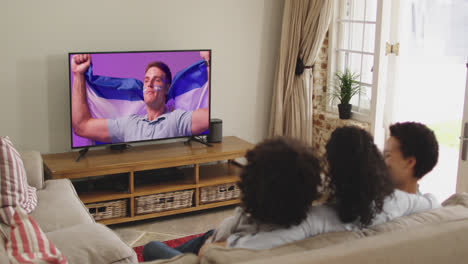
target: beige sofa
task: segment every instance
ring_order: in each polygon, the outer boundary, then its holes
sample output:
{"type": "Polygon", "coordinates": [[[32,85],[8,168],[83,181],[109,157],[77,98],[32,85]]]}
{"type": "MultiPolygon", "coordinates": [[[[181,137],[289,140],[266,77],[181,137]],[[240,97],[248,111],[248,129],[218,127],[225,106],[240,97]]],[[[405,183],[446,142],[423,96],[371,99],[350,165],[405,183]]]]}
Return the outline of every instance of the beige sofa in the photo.
{"type": "MultiPolygon", "coordinates": [[[[348,263],[417,263],[425,264],[438,263],[468,263],[468,193],[460,193],[453,196],[443,203],[443,207],[429,211],[400,218],[390,222],[356,232],[344,232],[328,233],[272,249],[266,250],[228,249],[209,245],[200,261],[194,254],[185,254],[169,260],[154,261],[149,263],[160,264],[164,263],[179,264],[243,263],[247,264],[262,263],[325,263],[329,264],[348,263]]],[[[21,153],[25,165],[29,184],[38,189],[38,206],[31,214],[51,241],[67,258],[70,263],[137,263],[136,254],[114,232],[105,226],[96,223],[78,197],[70,181],[65,179],[44,181],[42,160],[38,152],[31,151],[21,153]]],[[[0,263],[8,263],[2,239],[0,241],[0,263]]]]}
{"type": "MultiPolygon", "coordinates": [[[[43,165],[40,153],[36,151],[29,151],[21,153],[29,184],[37,188],[38,205],[34,211],[30,214],[44,232],[49,239],[64,255],[70,264],[99,263],[138,263],[135,252],[118,237],[114,232],[104,225],[96,223],[84,205],[78,197],[74,188],[69,179],[50,180],[44,181],[43,165]]],[[[9,263],[5,250],[4,241],[0,239],[0,263],[9,263]]]]}
{"type": "Polygon", "coordinates": [[[301,264],[309,263],[313,264],[318,263],[336,264],[350,263],[354,264],[363,263],[419,263],[423,264],[440,263],[468,263],[468,193],[460,193],[453,196],[443,203],[443,207],[425,212],[403,217],[381,225],[372,227],[356,232],[338,232],[325,234],[275,248],[266,250],[230,249],[214,246],[209,246],[200,261],[192,254],[185,254],[166,261],[160,261],[155,263],[187,264],[194,263],[210,264],[219,263],[240,263],[245,264],[276,263],[301,264]]]}

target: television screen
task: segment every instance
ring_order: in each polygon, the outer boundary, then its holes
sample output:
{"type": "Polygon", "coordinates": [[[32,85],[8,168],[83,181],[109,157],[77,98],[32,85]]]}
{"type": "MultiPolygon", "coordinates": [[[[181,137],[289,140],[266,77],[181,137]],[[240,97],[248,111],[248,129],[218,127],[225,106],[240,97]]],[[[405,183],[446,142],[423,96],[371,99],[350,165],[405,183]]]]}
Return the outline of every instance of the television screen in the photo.
{"type": "Polygon", "coordinates": [[[182,51],[108,52],[92,53],[69,53],[71,125],[71,142],[72,148],[80,148],[106,144],[117,144],[203,135],[208,133],[210,114],[210,72],[211,50],[184,50],[182,51]]]}

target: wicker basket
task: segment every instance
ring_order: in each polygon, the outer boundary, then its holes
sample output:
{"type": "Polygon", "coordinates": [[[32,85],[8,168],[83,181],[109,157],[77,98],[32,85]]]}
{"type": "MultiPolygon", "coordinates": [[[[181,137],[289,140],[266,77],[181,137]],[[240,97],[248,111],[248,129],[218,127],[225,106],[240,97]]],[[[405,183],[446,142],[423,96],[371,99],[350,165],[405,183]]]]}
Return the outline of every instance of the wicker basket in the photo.
{"type": "Polygon", "coordinates": [[[96,220],[108,219],[115,218],[123,217],[127,216],[127,199],[121,199],[123,200],[118,200],[106,202],[85,204],[89,212],[94,218],[96,220]]]}
{"type": "Polygon", "coordinates": [[[136,214],[142,214],[158,212],[183,208],[191,207],[193,202],[193,194],[194,190],[183,190],[185,191],[170,192],[166,193],[143,196],[135,198],[135,202],[136,214]]]}
{"type": "Polygon", "coordinates": [[[239,198],[240,194],[240,190],[237,185],[236,183],[228,183],[224,184],[213,186],[204,187],[200,189],[200,204],[210,203],[212,202],[228,200],[239,198]]]}

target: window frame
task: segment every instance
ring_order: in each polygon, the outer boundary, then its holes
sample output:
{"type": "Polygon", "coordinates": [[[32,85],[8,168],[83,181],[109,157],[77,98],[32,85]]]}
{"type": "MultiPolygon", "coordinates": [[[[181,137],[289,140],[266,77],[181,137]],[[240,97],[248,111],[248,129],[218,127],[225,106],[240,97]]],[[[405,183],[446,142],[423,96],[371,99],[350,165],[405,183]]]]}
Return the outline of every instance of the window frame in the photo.
{"type": "MultiPolygon", "coordinates": [[[[341,31],[340,23],[348,23],[371,24],[375,24],[374,39],[375,39],[377,32],[377,16],[375,21],[366,21],[365,10],[364,11],[364,20],[350,19],[341,19],[340,12],[343,11],[342,5],[346,4],[346,0],[334,1],[333,14],[329,29],[328,64],[327,83],[327,87],[330,88],[330,85],[333,81],[335,72],[336,72],[338,62],[338,52],[346,51],[361,54],[361,61],[360,72],[362,72],[363,63],[362,61],[364,55],[372,55],[372,61],[375,62],[376,56],[376,49],[377,43],[374,42],[373,52],[365,51],[363,43],[360,51],[348,50],[349,49],[339,49],[338,44],[344,34],[341,31]]],[[[352,112],[352,119],[358,121],[370,123],[372,121],[373,109],[373,98],[372,94],[376,93],[374,82],[374,74],[372,74],[372,83],[362,83],[362,85],[370,88],[371,94],[369,97],[369,109],[358,109],[359,106],[353,105],[352,112]]],[[[338,108],[336,103],[332,103],[329,99],[330,89],[327,89],[326,96],[326,111],[329,112],[338,113],[338,108]]],[[[365,32],[363,28],[362,42],[364,43],[364,36],[365,32]]],[[[359,94],[358,100],[360,101],[363,95],[359,94]]]]}

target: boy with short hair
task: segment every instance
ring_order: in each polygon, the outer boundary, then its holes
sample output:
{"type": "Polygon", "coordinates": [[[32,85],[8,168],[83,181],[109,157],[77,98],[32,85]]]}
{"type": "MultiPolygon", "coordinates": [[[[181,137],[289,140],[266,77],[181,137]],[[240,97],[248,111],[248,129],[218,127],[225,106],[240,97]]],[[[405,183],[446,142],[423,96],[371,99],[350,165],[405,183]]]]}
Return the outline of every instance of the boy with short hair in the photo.
{"type": "Polygon", "coordinates": [[[397,123],[390,126],[390,138],[387,139],[384,149],[384,158],[388,168],[395,187],[403,191],[410,193],[418,194],[418,181],[434,168],[438,160],[439,149],[437,140],[433,131],[423,124],[414,122],[406,122],[402,123],[397,123]]]}

